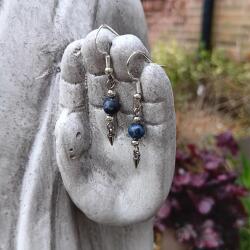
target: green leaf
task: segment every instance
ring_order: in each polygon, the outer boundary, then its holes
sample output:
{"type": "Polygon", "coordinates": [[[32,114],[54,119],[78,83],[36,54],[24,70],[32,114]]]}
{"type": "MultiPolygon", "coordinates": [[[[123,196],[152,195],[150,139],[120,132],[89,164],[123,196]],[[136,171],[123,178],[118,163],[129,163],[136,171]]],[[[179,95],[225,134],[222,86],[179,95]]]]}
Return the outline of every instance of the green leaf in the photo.
{"type": "Polygon", "coordinates": [[[246,156],[242,154],[241,155],[242,171],[240,178],[240,181],[243,186],[249,189],[250,189],[250,162],[246,156]]]}

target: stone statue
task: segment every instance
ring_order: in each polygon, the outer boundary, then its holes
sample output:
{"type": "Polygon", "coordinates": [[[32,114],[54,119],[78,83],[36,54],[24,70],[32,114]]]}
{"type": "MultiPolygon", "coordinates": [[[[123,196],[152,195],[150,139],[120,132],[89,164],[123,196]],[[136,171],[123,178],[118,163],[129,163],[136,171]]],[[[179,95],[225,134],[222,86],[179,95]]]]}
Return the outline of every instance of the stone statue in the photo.
{"type": "Polygon", "coordinates": [[[7,250],[130,250],[153,250],[153,216],[167,195],[173,175],[175,154],[175,120],[172,93],[170,83],[161,67],[138,58],[133,63],[132,68],[141,78],[144,100],[144,115],[147,133],[141,146],[141,163],[136,170],[132,161],[130,140],[127,135],[127,128],[132,118],[132,102],[135,85],[128,75],[126,61],[133,51],[140,50],[148,54],[145,22],[142,8],[139,0],[75,0],[15,1],[0,1],[0,143],[1,147],[0,162],[0,250],[7,250]],[[114,146],[110,145],[106,137],[105,124],[105,115],[102,110],[102,101],[105,94],[105,61],[103,56],[95,47],[96,28],[105,22],[118,32],[121,36],[116,36],[107,30],[100,33],[98,42],[103,48],[112,43],[110,51],[115,75],[119,81],[116,88],[122,107],[117,117],[118,125],[114,146]]]}

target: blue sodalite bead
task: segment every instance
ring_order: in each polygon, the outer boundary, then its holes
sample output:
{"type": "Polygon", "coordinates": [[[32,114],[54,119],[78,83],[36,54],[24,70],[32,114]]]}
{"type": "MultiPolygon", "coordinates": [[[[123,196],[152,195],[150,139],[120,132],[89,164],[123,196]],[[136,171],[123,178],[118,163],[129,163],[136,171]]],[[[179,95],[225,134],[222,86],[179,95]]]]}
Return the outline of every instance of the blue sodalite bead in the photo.
{"type": "Polygon", "coordinates": [[[105,97],[103,104],[103,108],[106,114],[107,113],[109,115],[113,115],[117,113],[120,109],[120,104],[118,98],[114,97],[113,98],[111,97],[107,97],[106,99],[105,97]]]}
{"type": "Polygon", "coordinates": [[[138,123],[132,123],[128,128],[128,132],[130,136],[131,137],[135,140],[139,140],[141,138],[145,135],[145,130],[144,126],[138,123]]]}

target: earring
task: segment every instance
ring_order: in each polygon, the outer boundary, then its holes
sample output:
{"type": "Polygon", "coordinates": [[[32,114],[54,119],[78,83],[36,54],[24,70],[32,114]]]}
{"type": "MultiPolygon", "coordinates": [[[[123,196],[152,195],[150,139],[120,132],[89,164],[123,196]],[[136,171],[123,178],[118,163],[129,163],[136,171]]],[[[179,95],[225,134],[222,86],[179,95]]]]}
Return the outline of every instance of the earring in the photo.
{"type": "Polygon", "coordinates": [[[133,121],[128,128],[128,133],[131,138],[132,138],[132,142],[131,143],[134,148],[133,153],[133,158],[135,166],[135,168],[137,168],[139,164],[141,156],[139,148],[139,141],[145,134],[145,128],[143,124],[143,107],[142,103],[143,99],[143,95],[140,78],[135,77],[130,71],[129,69],[129,65],[132,58],[138,55],[142,55],[148,62],[152,62],[152,60],[144,53],[140,51],[136,51],[131,54],[127,61],[127,71],[132,80],[136,82],[136,92],[133,97],[133,121]]]}
{"type": "Polygon", "coordinates": [[[101,53],[105,55],[105,64],[106,62],[105,70],[105,74],[106,74],[108,79],[106,83],[107,89],[107,94],[105,98],[104,97],[103,108],[104,112],[107,114],[106,119],[106,126],[108,131],[107,136],[111,145],[113,145],[114,139],[116,133],[115,132],[116,127],[115,124],[115,116],[120,109],[121,106],[117,94],[114,89],[118,81],[114,78],[110,52],[110,46],[107,53],[107,51],[102,51],[98,48],[97,43],[98,34],[99,34],[101,30],[105,28],[109,30],[116,35],[119,36],[119,34],[110,27],[109,26],[104,24],[100,26],[97,32],[95,40],[96,49],[101,53]]]}

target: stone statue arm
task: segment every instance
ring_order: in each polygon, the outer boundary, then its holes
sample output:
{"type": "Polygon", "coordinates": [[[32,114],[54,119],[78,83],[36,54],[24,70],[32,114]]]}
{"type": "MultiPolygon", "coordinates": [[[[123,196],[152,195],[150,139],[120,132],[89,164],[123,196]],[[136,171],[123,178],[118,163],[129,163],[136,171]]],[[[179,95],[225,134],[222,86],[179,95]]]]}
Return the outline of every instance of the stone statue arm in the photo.
{"type": "Polygon", "coordinates": [[[105,66],[104,55],[97,50],[95,40],[97,31],[95,30],[84,39],[71,43],[67,48],[63,56],[61,67],[60,92],[60,107],[61,112],[56,127],[56,144],[57,160],[65,187],[74,203],[87,217],[96,222],[114,225],[126,225],[148,220],[153,216],[166,197],[170,187],[174,170],[175,148],[175,118],[172,92],[170,83],[163,69],[154,63],[147,63],[141,58],[135,59],[134,66],[139,68],[144,98],[144,118],[147,132],[141,147],[141,161],[137,170],[133,165],[131,141],[127,134],[127,127],[132,121],[132,98],[135,91],[135,84],[128,75],[126,64],[128,57],[135,51],[139,50],[147,54],[147,50],[139,39],[132,35],[115,36],[109,31],[103,30],[98,37],[98,46],[105,48],[112,44],[110,51],[116,78],[119,82],[116,89],[119,95],[122,108],[118,116],[118,130],[113,147],[109,143],[106,136],[105,115],[102,109],[102,100],[105,95],[106,77],[104,72],[105,66]]]}

